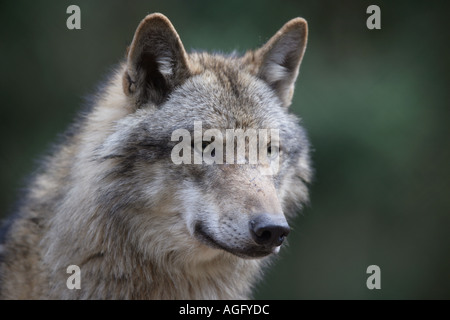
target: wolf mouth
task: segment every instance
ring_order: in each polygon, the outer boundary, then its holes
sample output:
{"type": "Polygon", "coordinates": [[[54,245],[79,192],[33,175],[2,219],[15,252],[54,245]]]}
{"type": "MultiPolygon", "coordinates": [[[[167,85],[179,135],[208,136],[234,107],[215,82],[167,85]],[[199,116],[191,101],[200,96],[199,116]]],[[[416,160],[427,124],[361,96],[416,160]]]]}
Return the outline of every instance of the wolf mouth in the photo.
{"type": "Polygon", "coordinates": [[[242,258],[251,259],[262,258],[269,255],[274,252],[274,250],[266,247],[255,244],[256,245],[249,245],[244,248],[231,247],[219,242],[210,235],[207,230],[203,223],[196,223],[194,230],[194,235],[198,240],[207,245],[213,248],[220,249],[242,258]]]}

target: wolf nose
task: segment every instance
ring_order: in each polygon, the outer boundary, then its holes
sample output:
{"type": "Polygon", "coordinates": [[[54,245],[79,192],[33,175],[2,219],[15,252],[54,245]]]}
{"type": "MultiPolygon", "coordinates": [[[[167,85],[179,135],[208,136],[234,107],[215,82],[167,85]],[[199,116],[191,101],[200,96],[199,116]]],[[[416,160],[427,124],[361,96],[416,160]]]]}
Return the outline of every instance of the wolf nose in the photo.
{"type": "Polygon", "coordinates": [[[250,232],[253,239],[256,243],[260,245],[276,247],[281,245],[285,238],[289,233],[290,229],[284,217],[281,219],[273,219],[270,215],[266,214],[262,214],[257,216],[249,222],[250,232]]]}

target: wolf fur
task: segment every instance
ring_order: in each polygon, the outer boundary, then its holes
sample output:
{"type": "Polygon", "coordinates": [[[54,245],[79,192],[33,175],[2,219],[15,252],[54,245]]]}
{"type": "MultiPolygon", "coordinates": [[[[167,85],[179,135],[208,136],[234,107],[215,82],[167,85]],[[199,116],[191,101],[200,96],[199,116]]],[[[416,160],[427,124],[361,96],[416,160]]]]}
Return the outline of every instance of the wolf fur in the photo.
{"type": "Polygon", "coordinates": [[[156,13],[147,16],[138,26],[125,60],[117,69],[97,98],[91,110],[77,122],[32,180],[17,212],[5,222],[1,236],[0,255],[0,297],[4,299],[243,299],[251,297],[252,287],[261,275],[261,271],[280,246],[268,249],[254,242],[249,234],[249,222],[255,214],[264,213],[281,221],[292,218],[308,200],[307,186],[311,178],[308,139],[297,118],[288,111],[307,39],[307,23],[300,17],[287,22],[263,47],[240,56],[198,52],[187,54],[173,25],[164,15],[156,13]],[[280,169],[275,176],[263,176],[258,166],[232,165],[176,165],[170,161],[171,133],[178,128],[192,129],[193,121],[202,121],[205,128],[277,128],[280,132],[280,169]],[[81,271],[81,289],[70,289],[65,285],[69,275],[66,270],[69,265],[78,265],[81,271]]]}

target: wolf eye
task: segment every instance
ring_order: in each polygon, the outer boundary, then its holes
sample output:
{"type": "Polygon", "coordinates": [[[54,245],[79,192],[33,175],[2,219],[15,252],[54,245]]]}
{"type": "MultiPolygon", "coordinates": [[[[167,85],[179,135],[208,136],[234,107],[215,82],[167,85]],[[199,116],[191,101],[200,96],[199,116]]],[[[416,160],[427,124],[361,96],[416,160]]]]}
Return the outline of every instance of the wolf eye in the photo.
{"type": "Polygon", "coordinates": [[[270,144],[267,148],[267,155],[270,160],[272,160],[279,156],[279,151],[280,153],[279,147],[272,147],[270,144]]]}
{"type": "Polygon", "coordinates": [[[192,142],[192,148],[197,152],[201,154],[203,153],[203,151],[206,147],[206,146],[204,141],[196,143],[192,142]]]}
{"type": "MultiPolygon", "coordinates": [[[[193,149],[197,152],[201,154],[203,154],[203,153],[207,147],[212,142],[205,141],[203,141],[196,144],[195,145],[193,141],[192,143],[193,149]]],[[[215,149],[213,149],[211,153],[211,156],[215,157],[215,149]]]]}
{"type": "Polygon", "coordinates": [[[201,147],[203,151],[207,148],[206,147],[211,143],[204,141],[202,141],[201,147]]]}

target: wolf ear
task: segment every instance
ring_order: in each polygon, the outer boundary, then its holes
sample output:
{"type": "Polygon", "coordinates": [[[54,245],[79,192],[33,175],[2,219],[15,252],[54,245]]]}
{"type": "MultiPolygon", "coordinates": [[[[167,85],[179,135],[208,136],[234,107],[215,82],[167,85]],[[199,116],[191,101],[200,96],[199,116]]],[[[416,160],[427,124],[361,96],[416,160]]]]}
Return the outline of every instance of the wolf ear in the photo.
{"type": "Polygon", "coordinates": [[[295,18],[286,23],[266,44],[255,52],[254,61],[259,64],[258,69],[258,76],[267,82],[275,91],[285,107],[291,105],[295,82],[298,75],[300,64],[306,48],[308,30],[306,21],[301,18],[295,18]]]}
{"type": "Polygon", "coordinates": [[[148,102],[152,102],[158,105],[164,101],[173,88],[182,83],[190,75],[187,59],[187,55],[182,43],[176,31],[168,18],[158,12],[145,17],[139,25],[135,33],[127,54],[127,66],[126,71],[123,76],[123,89],[125,94],[135,99],[137,105],[139,106],[148,102]]]}

